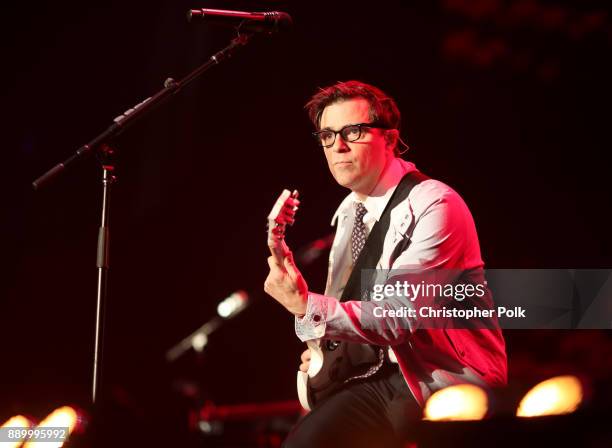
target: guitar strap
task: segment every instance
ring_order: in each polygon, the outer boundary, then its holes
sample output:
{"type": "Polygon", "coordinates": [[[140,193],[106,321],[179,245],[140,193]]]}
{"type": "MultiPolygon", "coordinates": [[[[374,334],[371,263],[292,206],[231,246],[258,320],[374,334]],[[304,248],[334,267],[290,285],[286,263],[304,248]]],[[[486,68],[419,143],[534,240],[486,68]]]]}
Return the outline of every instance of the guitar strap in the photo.
{"type": "MultiPolygon", "coordinates": [[[[374,279],[373,274],[368,278],[362,277],[363,270],[375,270],[382,254],[384,241],[386,235],[389,228],[391,212],[399,203],[406,199],[413,188],[423,181],[429,179],[429,177],[417,171],[413,171],[404,175],[393,193],[382,214],[380,220],[376,222],[368,236],[365,244],[358,257],[343,291],[340,301],[359,298],[366,300],[368,299],[367,295],[374,285],[372,283],[374,279]]],[[[404,250],[408,245],[403,245],[404,250]]]]}

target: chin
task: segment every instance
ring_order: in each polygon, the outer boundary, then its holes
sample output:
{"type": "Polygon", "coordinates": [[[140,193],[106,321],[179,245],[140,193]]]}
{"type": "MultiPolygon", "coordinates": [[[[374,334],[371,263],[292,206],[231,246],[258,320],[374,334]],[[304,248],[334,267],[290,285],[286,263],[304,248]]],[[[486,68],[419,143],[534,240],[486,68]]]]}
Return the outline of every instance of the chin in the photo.
{"type": "Polygon", "coordinates": [[[339,185],[340,185],[345,188],[352,190],[350,191],[355,191],[359,186],[359,184],[355,179],[351,178],[352,179],[336,179],[339,185]]]}
{"type": "Polygon", "coordinates": [[[355,183],[355,179],[353,175],[348,175],[345,173],[338,173],[333,176],[338,184],[344,187],[349,188],[355,183]]]}

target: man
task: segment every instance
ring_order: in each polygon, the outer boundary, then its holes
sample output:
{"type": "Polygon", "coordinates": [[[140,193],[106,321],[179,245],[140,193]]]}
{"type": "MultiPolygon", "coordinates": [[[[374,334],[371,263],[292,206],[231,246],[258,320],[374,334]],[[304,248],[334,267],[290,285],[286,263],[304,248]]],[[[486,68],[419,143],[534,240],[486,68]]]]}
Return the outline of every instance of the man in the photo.
{"type": "MultiPolygon", "coordinates": [[[[417,415],[428,397],[436,390],[449,385],[468,382],[486,386],[500,386],[506,383],[506,358],[503,338],[499,329],[436,329],[419,327],[419,318],[381,317],[370,325],[364,325],[362,320],[375,304],[354,298],[339,300],[368,233],[379,220],[403,177],[417,171],[414,165],[399,158],[400,135],[400,114],[394,101],[376,87],[355,81],[337,83],[319,91],[306,105],[334,180],[352,191],[340,205],[332,221],[337,225],[335,240],[332,246],[326,290],[324,296],[311,292],[289,253],[281,266],[271,256],[268,260],[270,271],[263,289],[296,317],[296,334],[303,342],[319,338],[390,347],[400,367],[386,359],[383,366],[372,375],[348,383],[339,391],[319,404],[297,424],[285,443],[288,447],[363,446],[399,446],[409,427],[409,420],[417,415]]],[[[441,182],[427,178],[412,186],[407,197],[392,208],[377,269],[419,268],[422,273],[440,270],[482,274],[483,265],[474,223],[468,208],[456,192],[441,182]]],[[[406,305],[414,307],[415,303],[405,299],[389,301],[391,308],[406,305]]],[[[302,356],[301,371],[308,370],[310,355],[308,349],[302,356]]]]}

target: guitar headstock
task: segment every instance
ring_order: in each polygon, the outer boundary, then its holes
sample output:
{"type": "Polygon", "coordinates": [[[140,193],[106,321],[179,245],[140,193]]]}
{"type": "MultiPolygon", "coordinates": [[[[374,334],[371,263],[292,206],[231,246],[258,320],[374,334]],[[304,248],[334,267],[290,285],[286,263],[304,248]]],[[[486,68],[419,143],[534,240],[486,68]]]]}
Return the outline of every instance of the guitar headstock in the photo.
{"type": "Polygon", "coordinates": [[[276,201],[268,217],[268,245],[272,253],[282,265],[285,254],[289,251],[284,241],[286,226],[291,225],[295,222],[295,214],[298,208],[300,201],[297,199],[299,194],[297,190],[291,192],[285,188],[276,201]]]}

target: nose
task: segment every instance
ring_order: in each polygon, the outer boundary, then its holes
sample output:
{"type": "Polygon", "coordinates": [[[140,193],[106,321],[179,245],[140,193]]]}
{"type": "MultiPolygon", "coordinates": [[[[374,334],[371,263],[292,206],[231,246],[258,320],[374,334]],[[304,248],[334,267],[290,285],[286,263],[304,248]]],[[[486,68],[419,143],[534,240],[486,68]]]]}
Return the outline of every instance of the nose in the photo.
{"type": "Polygon", "coordinates": [[[338,153],[346,152],[350,151],[350,148],[341,136],[339,133],[336,137],[335,141],[331,148],[333,152],[340,152],[338,153]]]}

